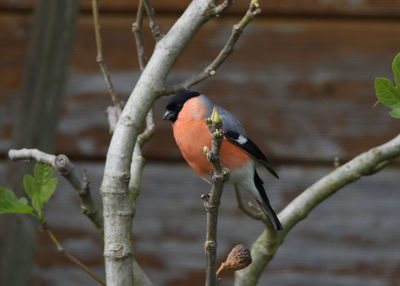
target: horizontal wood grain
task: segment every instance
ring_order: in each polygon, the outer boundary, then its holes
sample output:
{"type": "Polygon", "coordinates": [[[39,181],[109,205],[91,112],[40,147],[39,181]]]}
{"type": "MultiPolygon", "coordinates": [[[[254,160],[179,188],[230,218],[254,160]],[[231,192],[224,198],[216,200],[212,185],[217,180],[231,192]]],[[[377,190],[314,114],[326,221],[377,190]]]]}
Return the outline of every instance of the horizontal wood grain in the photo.
{"type": "MultiPolygon", "coordinates": [[[[279,19],[261,19],[252,23],[239,42],[235,52],[214,77],[193,88],[209,95],[215,102],[228,108],[241,120],[249,135],[269,156],[276,160],[331,161],[336,156],[347,159],[398,134],[398,122],[387,115],[388,110],[380,105],[374,108],[376,100],[373,87],[373,79],[378,76],[391,77],[390,64],[400,45],[400,26],[398,21],[358,20],[301,20],[283,18],[279,19]]],[[[105,108],[110,103],[103,80],[95,60],[95,51],[91,17],[82,15],[74,49],[70,77],[60,125],[60,133],[58,139],[58,151],[72,156],[91,158],[104,158],[110,138],[104,113],[105,108]]],[[[0,149],[3,154],[9,149],[13,111],[12,107],[20,82],[30,28],[30,20],[23,16],[0,17],[0,53],[8,56],[1,60],[0,79],[1,92],[0,99],[0,149]]],[[[117,90],[126,99],[139,75],[133,39],[130,29],[132,20],[129,16],[103,16],[104,54],[117,90]]],[[[168,82],[175,83],[202,69],[213,59],[228,37],[234,21],[230,19],[216,20],[209,22],[194,39],[182,57],[176,64],[168,82]]],[[[163,160],[181,160],[180,155],[173,140],[169,123],[160,120],[166,98],[157,103],[155,111],[157,128],[155,136],[146,150],[146,157],[163,160]]],[[[161,17],[160,22],[165,31],[173,22],[174,17],[161,17]]],[[[146,33],[147,56],[151,49],[152,41],[146,33]]]]}
{"type": "MultiPolygon", "coordinates": [[[[343,16],[393,16],[400,15],[400,3],[396,0],[364,0],[360,1],[348,0],[269,0],[262,4],[264,15],[295,15],[299,16],[303,15],[314,16],[322,15],[343,16]]],[[[111,0],[101,0],[100,7],[103,11],[131,13],[137,9],[138,0],[121,0],[117,1],[111,0]]],[[[189,5],[190,0],[154,0],[152,1],[157,13],[180,13],[189,5]]],[[[35,0],[0,0],[0,9],[30,9],[34,6],[35,0]]],[[[229,9],[228,13],[242,13],[247,9],[249,1],[241,0],[237,0],[235,4],[229,9]]],[[[81,5],[83,10],[87,11],[91,9],[91,0],[83,0],[81,5]]]]}
{"type": "MultiPolygon", "coordinates": [[[[399,285],[400,277],[398,259],[400,254],[399,207],[400,193],[398,189],[398,169],[387,169],[377,175],[366,177],[342,190],[321,204],[302,222],[291,231],[270,265],[263,275],[260,285],[344,285],[348,286],[399,285]]],[[[209,185],[198,177],[185,164],[160,164],[150,163],[145,167],[142,193],[137,202],[136,215],[133,226],[135,255],[156,285],[177,286],[204,285],[204,242],[205,212],[199,195],[209,190],[209,185]]],[[[80,213],[78,198],[62,178],[56,194],[46,207],[46,219],[68,251],[76,255],[102,276],[102,245],[100,237],[87,219],[80,213]]],[[[218,243],[218,261],[222,261],[234,244],[243,243],[249,246],[262,231],[263,225],[247,217],[238,210],[232,188],[228,185],[224,191],[220,209],[218,243]]],[[[59,254],[46,236],[41,233],[36,258],[35,276],[40,286],[87,285],[98,285],[83,272],[72,265],[59,254]]],[[[276,180],[265,172],[261,172],[273,207],[279,210],[304,189],[332,169],[324,167],[280,166],[281,180],[276,180]]],[[[101,201],[98,190],[103,172],[103,164],[74,162],[80,170],[87,170],[95,202],[100,206],[101,201]]],[[[221,286],[232,285],[232,271],[223,276],[221,286]]],[[[3,173],[0,165],[0,181],[3,173]]]]}

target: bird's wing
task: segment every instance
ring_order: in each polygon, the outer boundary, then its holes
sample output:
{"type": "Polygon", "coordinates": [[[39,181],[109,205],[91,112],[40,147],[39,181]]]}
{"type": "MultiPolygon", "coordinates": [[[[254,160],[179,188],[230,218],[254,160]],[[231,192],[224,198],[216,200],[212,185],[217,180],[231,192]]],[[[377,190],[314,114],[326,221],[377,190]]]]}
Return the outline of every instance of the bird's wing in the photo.
{"type": "Polygon", "coordinates": [[[245,130],[238,119],[231,113],[222,107],[216,105],[218,112],[223,119],[223,129],[238,133],[239,134],[243,134],[241,135],[246,136],[246,132],[245,130]]]}
{"type": "Polygon", "coordinates": [[[215,105],[209,98],[204,95],[200,95],[200,97],[207,111],[206,113],[206,117],[210,117],[212,113],[213,108],[216,107],[219,114],[223,119],[223,129],[233,131],[243,135],[246,136],[246,132],[245,130],[240,123],[238,119],[231,113],[229,111],[218,105],[215,105]]]}
{"type": "Polygon", "coordinates": [[[218,105],[214,105],[206,96],[202,95],[201,96],[204,104],[207,108],[207,117],[211,116],[211,113],[214,106],[217,108],[219,114],[223,119],[223,127],[225,138],[229,141],[235,145],[239,147],[257,161],[266,167],[275,177],[280,178],[274,170],[272,165],[265,156],[262,152],[251,140],[247,138],[246,132],[245,130],[237,118],[231,113],[229,111],[218,105]]]}
{"type": "Polygon", "coordinates": [[[265,166],[268,171],[277,178],[279,178],[279,177],[275,170],[274,170],[272,165],[266,157],[258,147],[249,139],[245,136],[239,133],[230,130],[224,129],[224,135],[226,139],[235,145],[239,147],[253,158],[263,165],[264,166],[265,166]]]}

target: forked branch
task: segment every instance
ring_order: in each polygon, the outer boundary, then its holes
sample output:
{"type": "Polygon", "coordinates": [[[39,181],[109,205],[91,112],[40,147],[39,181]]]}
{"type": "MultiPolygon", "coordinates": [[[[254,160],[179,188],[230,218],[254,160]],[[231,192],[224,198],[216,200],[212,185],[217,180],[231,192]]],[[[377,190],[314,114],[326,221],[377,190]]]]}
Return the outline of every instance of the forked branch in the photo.
{"type": "MultiPolygon", "coordinates": [[[[179,84],[169,87],[165,88],[162,93],[164,95],[168,95],[178,93],[183,91],[205,79],[216,74],[216,71],[222,64],[226,59],[234,50],[235,45],[246,26],[253,20],[255,16],[261,13],[260,5],[258,0],[252,0],[246,13],[239,23],[235,24],[232,29],[231,35],[223,48],[214,60],[204,70],[197,74],[187,79],[183,82],[179,84]]],[[[225,1],[214,9],[214,15],[218,15],[224,10],[230,6],[234,1],[225,1]]]]}
{"type": "Polygon", "coordinates": [[[68,181],[79,197],[80,201],[81,210],[91,221],[99,232],[103,235],[103,219],[101,213],[97,209],[92,199],[86,174],[79,174],[72,163],[67,156],[62,154],[58,155],[49,154],[36,149],[19,149],[21,150],[10,149],[8,155],[12,161],[24,160],[25,161],[31,161],[33,160],[50,165],[68,181]]]}

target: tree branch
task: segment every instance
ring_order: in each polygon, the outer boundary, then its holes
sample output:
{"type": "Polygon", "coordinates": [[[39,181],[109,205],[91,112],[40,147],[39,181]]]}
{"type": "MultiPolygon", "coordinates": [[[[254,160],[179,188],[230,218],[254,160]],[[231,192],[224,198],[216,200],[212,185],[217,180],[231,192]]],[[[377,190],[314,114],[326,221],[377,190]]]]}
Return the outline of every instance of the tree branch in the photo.
{"type": "Polygon", "coordinates": [[[80,268],[99,283],[104,286],[106,286],[106,283],[100,278],[91,270],[79,260],[64,249],[54,234],[48,227],[46,223],[43,223],[42,226],[43,230],[47,233],[50,238],[55,245],[59,253],[63,255],[74,264],[80,268]]]}
{"type": "Polygon", "coordinates": [[[145,163],[145,159],[142,155],[142,150],[145,143],[153,136],[155,129],[153,114],[152,108],[146,116],[146,127],[144,131],[138,136],[136,144],[134,150],[132,158],[131,169],[131,175],[129,185],[129,191],[132,196],[133,203],[137,198],[140,194],[142,177],[143,170],[145,163]]]}
{"type": "MultiPolygon", "coordinates": [[[[207,66],[204,70],[197,74],[187,79],[183,82],[179,84],[169,87],[165,88],[162,93],[165,95],[175,94],[183,91],[205,79],[216,74],[216,71],[230,54],[234,51],[234,47],[238,40],[241,34],[245,28],[254,18],[257,14],[261,13],[260,5],[258,0],[252,0],[246,13],[244,17],[240,21],[240,22],[234,25],[230,36],[224,47],[210,65],[207,66]]],[[[233,1],[226,0],[221,4],[214,9],[213,15],[218,15],[224,10],[231,5],[233,1]]]]}
{"type": "Polygon", "coordinates": [[[139,3],[136,17],[136,21],[133,23],[132,27],[132,31],[134,35],[136,46],[138,58],[138,61],[140,70],[143,70],[146,64],[145,56],[144,53],[144,49],[142,33],[143,20],[144,4],[144,0],[140,0],[139,3]]]}
{"type": "Polygon", "coordinates": [[[211,118],[206,119],[210,131],[212,140],[211,145],[211,149],[210,151],[206,145],[204,148],[204,152],[212,167],[212,172],[211,176],[212,186],[210,193],[207,195],[202,196],[206,207],[207,217],[207,229],[205,247],[207,264],[206,273],[206,286],[214,286],[218,284],[216,272],[217,268],[216,262],[217,250],[217,233],[218,211],[223,190],[224,185],[229,177],[229,170],[223,168],[220,159],[220,151],[223,140],[223,135],[221,131],[222,125],[222,119],[219,115],[216,108],[214,107],[211,118]]]}
{"type": "Polygon", "coordinates": [[[141,0],[144,2],[144,6],[148,17],[149,22],[149,26],[154,37],[156,42],[158,42],[163,36],[163,34],[161,32],[160,28],[155,19],[155,12],[153,7],[150,2],[150,0],[141,0]]]}
{"type": "Polygon", "coordinates": [[[103,75],[108,91],[113,103],[113,107],[108,107],[106,111],[109,123],[110,129],[110,133],[112,133],[115,127],[122,110],[121,107],[121,102],[115,90],[104,59],[102,49],[102,38],[100,30],[101,28],[99,20],[99,0],[92,0],[92,9],[94,26],[95,38],[97,53],[96,60],[103,75]]]}
{"type": "Polygon", "coordinates": [[[223,2],[216,7],[214,11],[215,11],[215,15],[218,17],[226,10],[232,5],[234,4],[235,0],[224,0],[223,2]]]}
{"type": "Polygon", "coordinates": [[[279,216],[284,229],[275,236],[271,236],[272,232],[265,230],[253,245],[251,253],[253,260],[252,264],[247,268],[236,273],[236,277],[235,286],[256,286],[262,272],[269,262],[274,256],[280,245],[290,230],[298,223],[305,218],[314,208],[333,194],[345,186],[376,170],[381,170],[382,165],[387,166],[385,162],[390,161],[400,156],[400,134],[397,137],[384,144],[359,155],[347,163],[337,168],[329,174],[319,180],[294,199],[285,209],[280,212],[279,216]]]}
{"type": "Polygon", "coordinates": [[[101,188],[101,192],[103,201],[105,234],[104,239],[104,250],[107,285],[111,286],[130,285],[133,280],[132,266],[133,258],[131,232],[133,211],[129,191],[129,183],[131,159],[138,135],[142,128],[145,118],[155,101],[160,96],[159,92],[164,86],[165,80],[174,63],[197,31],[211,16],[210,7],[212,0],[193,0],[183,14],[164,37],[158,41],[154,51],[129,98],[123,110],[112,137],[108,151],[101,188]]]}
{"type": "Polygon", "coordinates": [[[91,196],[87,178],[85,175],[79,175],[68,157],[62,154],[55,156],[57,155],[48,154],[36,149],[23,149],[17,150],[11,149],[8,153],[9,158],[13,161],[22,160],[29,161],[33,160],[50,165],[66,179],[71,185],[79,197],[81,210],[91,221],[99,232],[103,235],[103,220],[101,214],[95,206],[91,196]]]}
{"type": "MultiPolygon", "coordinates": [[[[84,173],[82,181],[79,175],[70,161],[65,155],[60,155],[56,156],[52,154],[48,154],[36,149],[25,149],[15,150],[11,149],[8,154],[9,158],[14,161],[20,160],[29,161],[33,160],[50,165],[68,181],[74,189],[80,198],[81,210],[91,221],[101,235],[104,233],[103,224],[103,220],[101,212],[97,210],[92,200],[88,183],[87,177],[84,173]]],[[[134,281],[134,285],[147,286],[152,286],[151,282],[138,263],[134,259],[133,264],[133,270],[135,274],[134,281]]]]}
{"type": "MultiPolygon", "coordinates": [[[[134,149],[132,156],[132,160],[130,169],[131,173],[129,184],[129,192],[132,198],[132,204],[135,213],[135,203],[137,198],[140,194],[141,187],[142,175],[145,163],[145,159],[142,155],[142,150],[144,145],[153,135],[155,130],[155,126],[153,114],[153,109],[150,109],[146,117],[146,126],[144,131],[138,136],[134,149]]],[[[144,57],[144,50],[142,38],[143,12],[144,4],[145,0],[140,0],[137,14],[136,21],[133,26],[134,35],[137,48],[138,58],[141,71],[145,68],[146,64],[144,57]]]]}

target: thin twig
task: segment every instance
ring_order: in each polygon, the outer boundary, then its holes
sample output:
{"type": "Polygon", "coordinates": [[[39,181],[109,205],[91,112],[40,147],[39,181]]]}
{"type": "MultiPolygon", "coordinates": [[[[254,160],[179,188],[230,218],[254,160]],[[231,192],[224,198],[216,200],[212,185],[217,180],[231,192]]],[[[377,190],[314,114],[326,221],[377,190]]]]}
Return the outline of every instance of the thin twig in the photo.
{"type": "Polygon", "coordinates": [[[163,34],[161,32],[160,28],[155,19],[155,12],[153,7],[149,0],[142,0],[144,1],[144,5],[148,18],[149,22],[149,26],[154,37],[156,42],[158,42],[163,36],[163,34]]]}
{"type": "Polygon", "coordinates": [[[62,154],[58,155],[48,154],[36,149],[21,149],[19,150],[11,149],[8,154],[9,158],[14,161],[21,160],[31,161],[32,160],[50,165],[66,179],[71,185],[79,196],[81,209],[82,213],[86,215],[92,222],[100,233],[103,234],[103,219],[101,214],[97,209],[92,199],[86,174],[82,175],[77,172],[72,163],[67,156],[62,154]]]}
{"type": "Polygon", "coordinates": [[[48,235],[56,247],[58,252],[63,255],[69,260],[80,268],[94,279],[99,283],[102,285],[106,286],[106,284],[104,280],[103,280],[99,277],[91,270],[79,260],[74,256],[65,250],[54,234],[48,227],[46,223],[43,223],[42,226],[43,229],[48,235]]]}
{"type": "Polygon", "coordinates": [[[143,41],[142,32],[144,9],[144,0],[140,0],[139,3],[136,17],[136,21],[132,24],[132,31],[134,35],[137,51],[138,61],[140,69],[141,70],[143,70],[146,64],[143,41]]]}
{"type": "Polygon", "coordinates": [[[145,159],[142,155],[142,150],[145,143],[153,136],[155,129],[153,114],[153,109],[151,109],[147,115],[146,120],[146,127],[144,131],[138,136],[137,140],[132,157],[131,170],[131,176],[129,184],[129,191],[132,196],[132,200],[135,202],[137,198],[140,194],[142,175],[143,170],[145,163],[145,159]]]}
{"type": "MultiPolygon", "coordinates": [[[[225,60],[234,50],[235,45],[244,29],[254,18],[257,14],[261,13],[260,5],[258,0],[252,0],[246,13],[244,17],[240,21],[240,22],[234,25],[230,36],[224,47],[210,65],[207,66],[204,70],[197,74],[187,79],[183,82],[179,84],[170,87],[166,87],[161,93],[163,95],[168,95],[178,93],[183,91],[205,79],[216,74],[216,71],[221,65],[225,60]]],[[[219,7],[217,5],[216,9],[219,7]]]]}
{"type": "MultiPolygon", "coordinates": [[[[144,131],[138,136],[134,149],[132,156],[131,169],[131,174],[129,184],[129,192],[131,196],[133,202],[133,206],[135,206],[134,202],[140,194],[142,175],[145,163],[145,159],[142,154],[142,150],[144,145],[153,135],[155,130],[155,126],[153,112],[151,108],[146,117],[146,126],[144,131]]],[[[135,23],[133,25],[133,31],[135,39],[137,50],[138,56],[139,66],[142,71],[145,67],[146,63],[144,56],[144,50],[142,38],[143,13],[143,9],[147,0],[140,0],[135,23]]],[[[154,17],[154,10],[153,15],[154,17]]]]}
{"type": "Polygon", "coordinates": [[[247,207],[243,201],[242,197],[238,188],[236,184],[234,186],[236,198],[238,205],[239,209],[243,211],[246,215],[256,220],[262,220],[263,216],[260,212],[257,212],[247,207]]]}
{"type": "Polygon", "coordinates": [[[217,267],[216,263],[217,247],[217,233],[218,211],[223,190],[224,185],[229,177],[229,170],[223,168],[220,159],[220,151],[223,140],[223,135],[221,131],[222,125],[222,119],[219,115],[216,108],[214,108],[211,118],[207,119],[207,124],[211,133],[212,142],[211,143],[211,150],[209,150],[207,146],[204,147],[204,151],[212,167],[212,173],[211,177],[212,185],[211,191],[208,195],[202,196],[204,202],[206,206],[207,218],[207,229],[205,245],[206,257],[206,286],[215,286],[218,282],[216,274],[217,267]]]}
{"type": "Polygon", "coordinates": [[[217,17],[218,17],[226,10],[232,5],[235,3],[235,0],[224,0],[223,2],[216,7],[215,6],[214,12],[217,17]]]}
{"type": "MultiPolygon", "coordinates": [[[[87,175],[84,173],[81,182],[80,177],[70,161],[65,155],[60,155],[56,156],[51,154],[48,154],[36,149],[25,149],[15,150],[11,149],[8,154],[9,158],[14,161],[19,160],[29,161],[34,160],[38,162],[49,164],[65,178],[71,185],[79,196],[81,204],[81,210],[91,221],[101,235],[104,233],[102,212],[97,210],[91,197],[87,175]]],[[[133,266],[135,275],[134,278],[138,285],[152,286],[151,282],[138,263],[134,259],[133,266]]]]}
{"type": "Polygon", "coordinates": [[[102,72],[110,95],[114,106],[120,106],[120,101],[116,92],[114,88],[110,77],[108,71],[103,55],[102,50],[102,38],[100,30],[101,28],[99,20],[99,0],[92,0],[92,9],[94,25],[95,38],[97,53],[96,60],[102,72]]]}
{"type": "Polygon", "coordinates": [[[110,133],[113,133],[118,120],[122,111],[122,103],[119,98],[115,90],[104,59],[102,49],[102,43],[101,28],[99,20],[99,0],[92,0],[92,9],[94,26],[95,38],[97,53],[96,60],[102,73],[110,96],[114,106],[109,106],[106,110],[106,112],[109,124],[110,133]]]}

